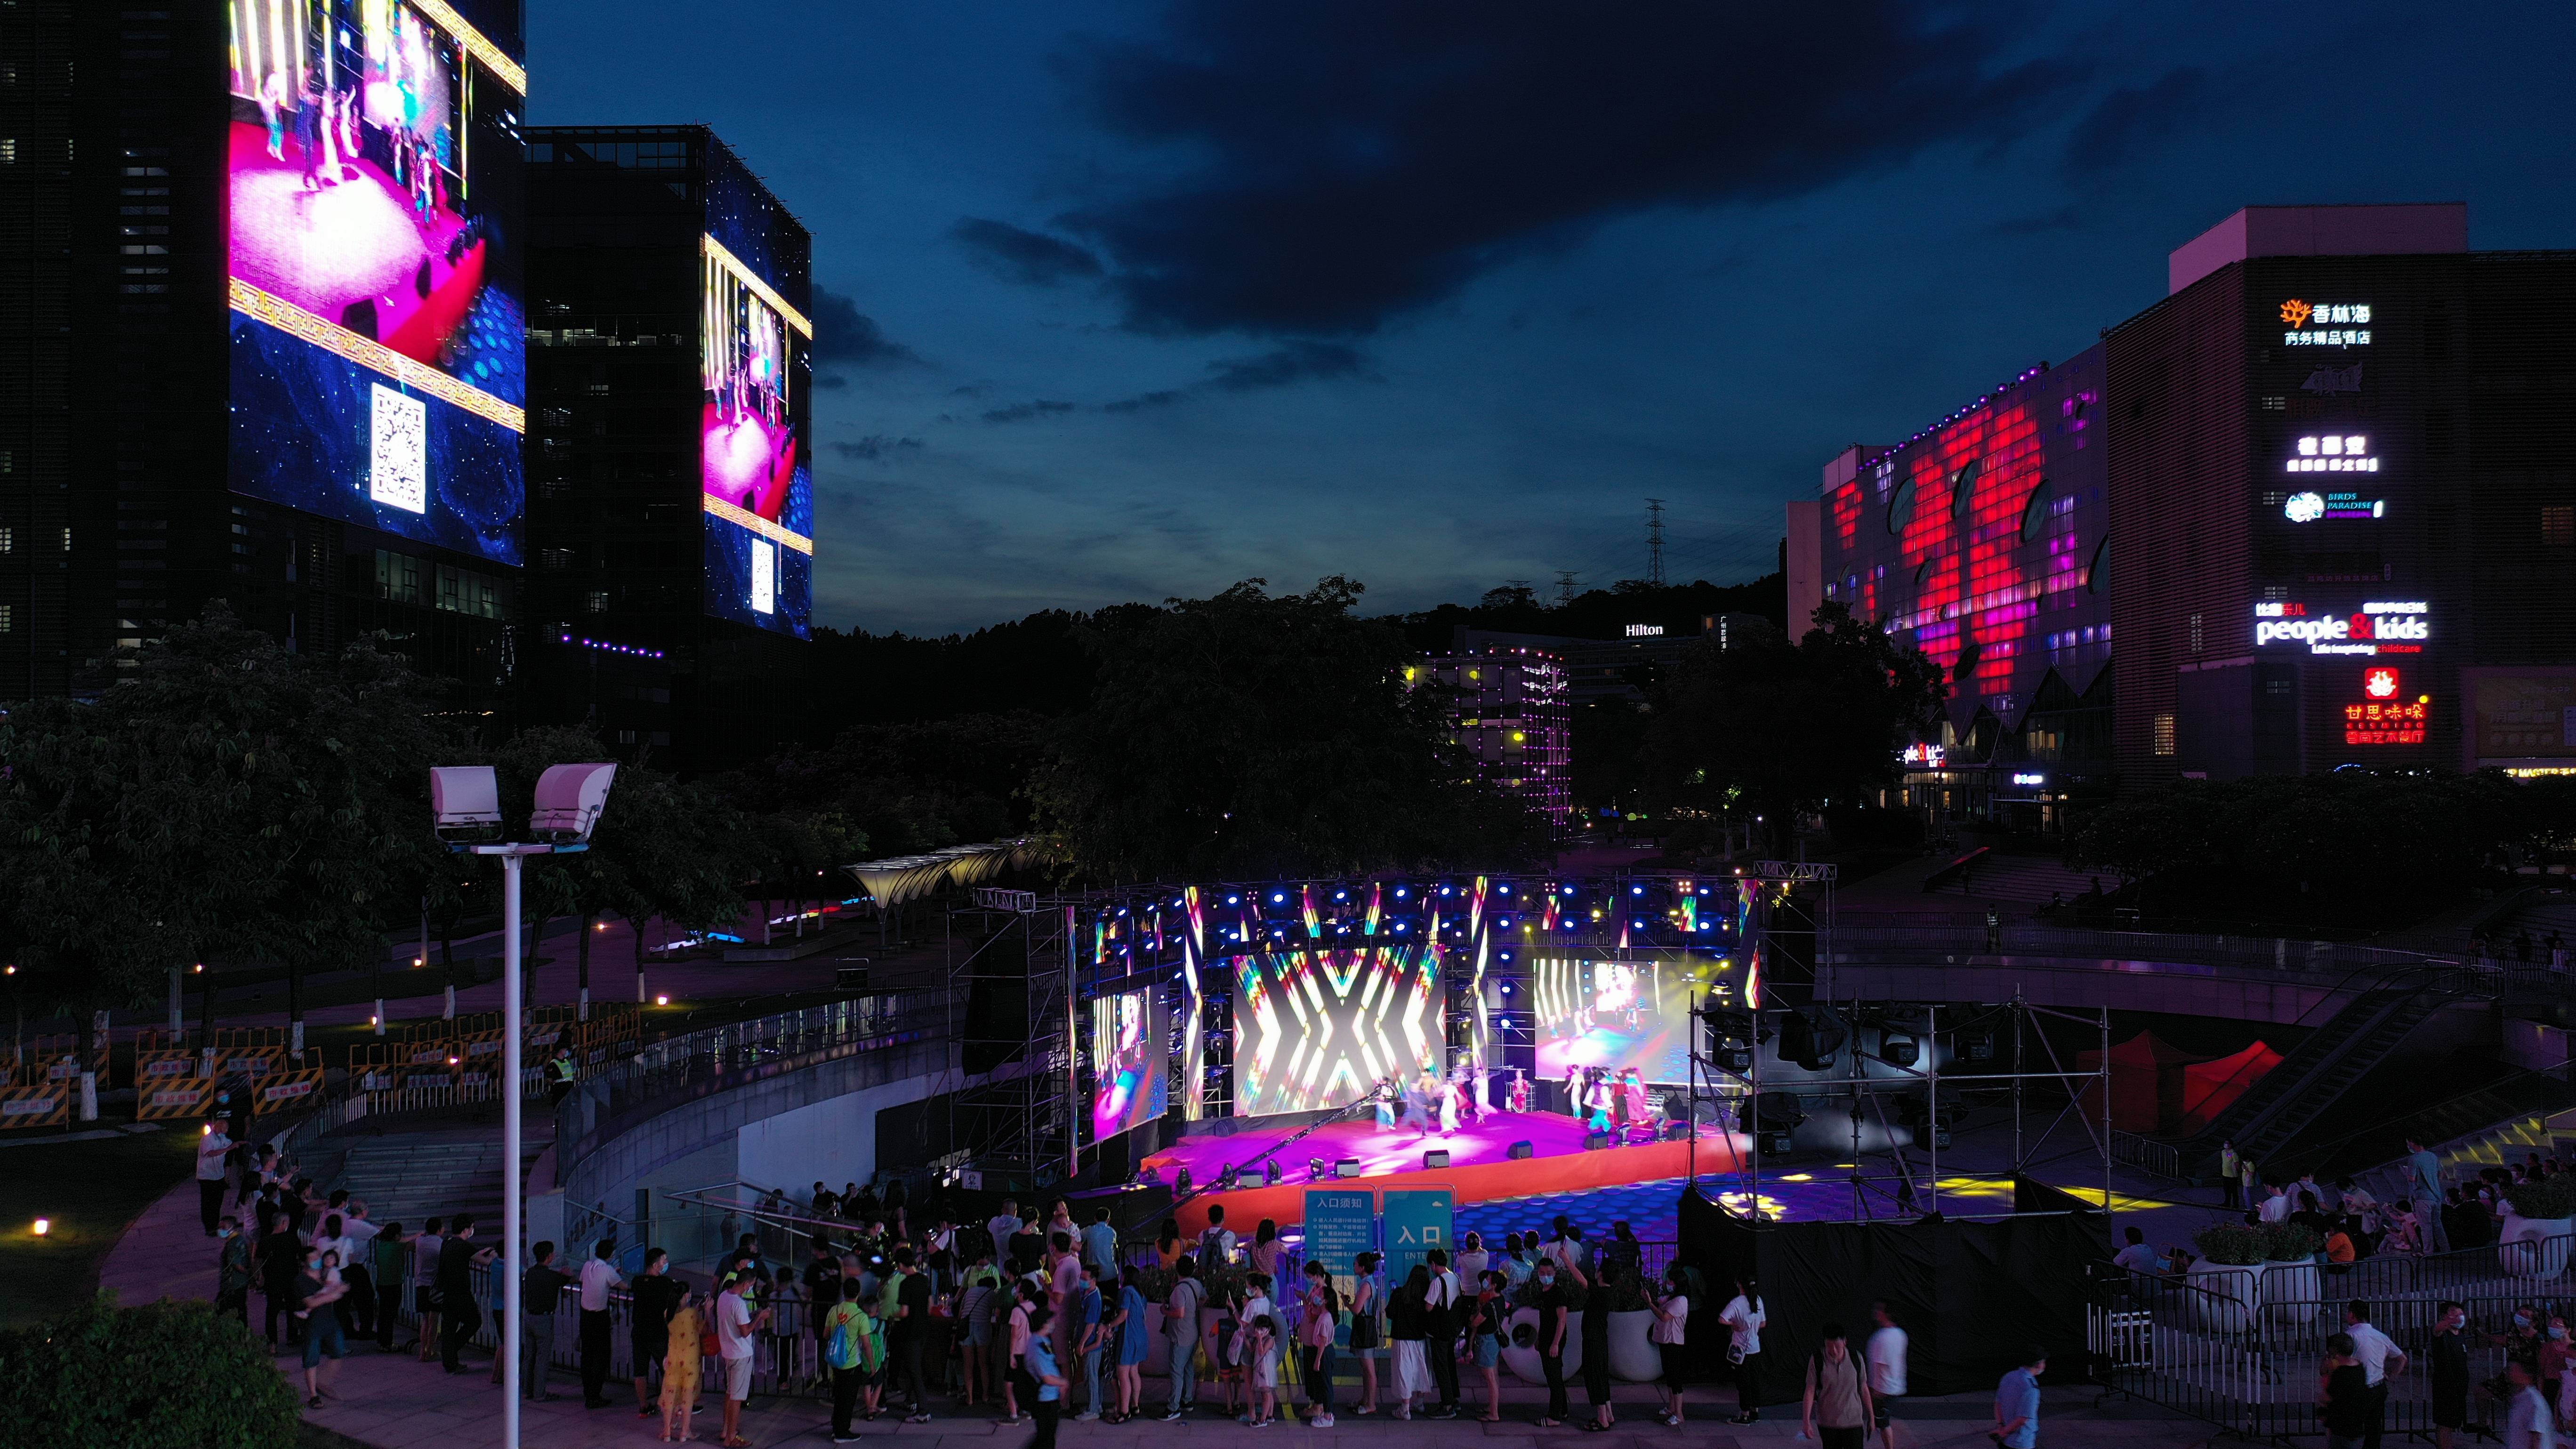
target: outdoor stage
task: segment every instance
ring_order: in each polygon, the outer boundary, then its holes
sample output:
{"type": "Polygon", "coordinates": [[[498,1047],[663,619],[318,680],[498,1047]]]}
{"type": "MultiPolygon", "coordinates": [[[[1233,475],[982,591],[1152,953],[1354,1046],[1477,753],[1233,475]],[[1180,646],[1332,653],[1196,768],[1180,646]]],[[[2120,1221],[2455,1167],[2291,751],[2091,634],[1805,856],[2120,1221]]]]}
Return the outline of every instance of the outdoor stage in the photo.
{"type": "MultiPolygon", "coordinates": [[[[1361,1176],[1337,1184],[1382,1189],[1450,1187],[1460,1207],[1497,1199],[1575,1192],[1682,1177],[1691,1171],[1693,1143],[1670,1141],[1585,1151],[1583,1124],[1559,1113],[1503,1113],[1449,1134],[1418,1134],[1408,1127],[1380,1128],[1372,1116],[1329,1123],[1279,1154],[1280,1183],[1203,1194],[1184,1205],[1179,1214],[1185,1234],[1204,1230],[1209,1206],[1223,1204],[1229,1226],[1246,1235],[1264,1217],[1286,1227],[1301,1223],[1305,1193],[1310,1186],[1332,1186],[1331,1165],[1343,1159],[1358,1159],[1361,1176]],[[1425,1151],[1449,1151],[1451,1165],[1431,1171],[1422,1166],[1425,1151]],[[1309,1160],[1323,1158],[1328,1178],[1310,1183],[1309,1160]],[[1532,1157],[1510,1160],[1511,1144],[1529,1141],[1532,1157]]],[[[1142,1161],[1169,1185],[1183,1167],[1199,1187],[1214,1183],[1227,1166],[1249,1163],[1298,1132],[1300,1124],[1285,1123],[1276,1129],[1187,1137],[1142,1161]]],[[[1737,1150],[1751,1144],[1704,1129],[1695,1147],[1701,1176],[1738,1170],[1737,1150]]]]}

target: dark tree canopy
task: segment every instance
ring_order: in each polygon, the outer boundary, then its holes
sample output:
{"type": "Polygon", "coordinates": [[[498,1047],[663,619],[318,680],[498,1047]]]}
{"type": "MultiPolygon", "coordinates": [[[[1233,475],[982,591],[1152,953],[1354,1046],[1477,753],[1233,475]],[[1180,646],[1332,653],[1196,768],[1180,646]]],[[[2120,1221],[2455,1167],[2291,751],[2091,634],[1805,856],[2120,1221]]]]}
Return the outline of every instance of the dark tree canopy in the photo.
{"type": "Polygon", "coordinates": [[[1794,644],[1775,635],[1721,650],[1712,642],[1699,647],[1666,685],[1646,735],[1648,769],[1675,808],[1759,816],[1775,835],[1786,830],[1797,812],[1819,810],[1829,803],[1867,799],[1898,778],[1898,751],[1907,738],[1932,726],[1943,691],[1938,665],[1832,601],[1815,611],[1813,628],[1794,644]]]}
{"type": "Polygon", "coordinates": [[[1083,634],[1100,674],[1089,707],[1062,725],[1032,787],[1038,818],[1083,875],[1115,879],[1259,877],[1509,860],[1532,845],[1529,817],[1467,781],[1468,765],[1448,743],[1447,699],[1408,686],[1404,669],[1415,658],[1399,628],[1355,616],[1361,585],[1334,575],[1306,593],[1273,595],[1255,578],[1208,598],[1096,617],[1083,634]]]}

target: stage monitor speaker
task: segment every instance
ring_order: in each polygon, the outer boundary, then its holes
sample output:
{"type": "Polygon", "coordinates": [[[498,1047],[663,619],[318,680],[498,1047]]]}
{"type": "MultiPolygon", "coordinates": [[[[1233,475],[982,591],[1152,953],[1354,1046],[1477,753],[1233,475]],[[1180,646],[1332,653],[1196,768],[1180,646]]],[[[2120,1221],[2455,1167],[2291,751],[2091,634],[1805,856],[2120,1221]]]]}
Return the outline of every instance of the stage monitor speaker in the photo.
{"type": "Polygon", "coordinates": [[[1446,1150],[1434,1149],[1425,1151],[1423,1158],[1423,1166],[1425,1170],[1434,1170],[1447,1168],[1450,1164],[1450,1153],[1446,1150]]]}
{"type": "Polygon", "coordinates": [[[1607,1132],[1587,1132],[1584,1141],[1584,1147],[1586,1151],[1603,1150],[1610,1146],[1610,1137],[1607,1132]]]}
{"type": "Polygon", "coordinates": [[[1356,1179],[1362,1174],[1362,1161],[1356,1158],[1341,1158],[1335,1163],[1333,1175],[1336,1179],[1356,1179]]]}
{"type": "Polygon", "coordinates": [[[1524,1140],[1510,1144],[1507,1155],[1509,1160],[1528,1160],[1534,1158],[1534,1147],[1531,1141],[1524,1140]]]}

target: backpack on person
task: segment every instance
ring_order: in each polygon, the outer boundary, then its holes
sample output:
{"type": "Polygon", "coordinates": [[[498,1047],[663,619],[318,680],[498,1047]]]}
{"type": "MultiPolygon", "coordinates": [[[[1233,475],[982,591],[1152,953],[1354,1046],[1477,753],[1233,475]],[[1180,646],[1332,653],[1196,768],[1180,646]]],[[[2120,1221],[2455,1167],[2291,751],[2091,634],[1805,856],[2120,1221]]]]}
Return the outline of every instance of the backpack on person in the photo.
{"type": "Polygon", "coordinates": [[[825,1363],[837,1370],[847,1370],[861,1367],[865,1335],[858,1323],[862,1313],[855,1301],[844,1301],[832,1310],[830,1334],[825,1349],[825,1363]]]}

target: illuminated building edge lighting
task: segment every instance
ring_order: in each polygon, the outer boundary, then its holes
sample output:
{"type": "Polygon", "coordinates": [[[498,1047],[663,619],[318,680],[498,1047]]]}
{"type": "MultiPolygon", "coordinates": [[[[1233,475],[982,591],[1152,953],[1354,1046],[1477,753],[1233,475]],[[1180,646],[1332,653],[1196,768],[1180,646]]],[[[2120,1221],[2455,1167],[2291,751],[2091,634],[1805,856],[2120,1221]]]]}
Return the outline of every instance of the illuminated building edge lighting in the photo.
{"type": "Polygon", "coordinates": [[[703,254],[728,271],[776,311],[810,342],[814,336],[813,324],[802,312],[792,306],[773,288],[737,258],[711,235],[702,235],[703,254]]]}
{"type": "Polygon", "coordinates": [[[526,70],[459,15],[446,0],[410,0],[414,6],[450,35],[499,79],[523,98],[528,94],[526,70]]]}
{"type": "Polygon", "coordinates": [[[706,513],[733,523],[800,553],[811,556],[815,550],[812,540],[748,511],[708,494],[701,494],[706,513]]]}

